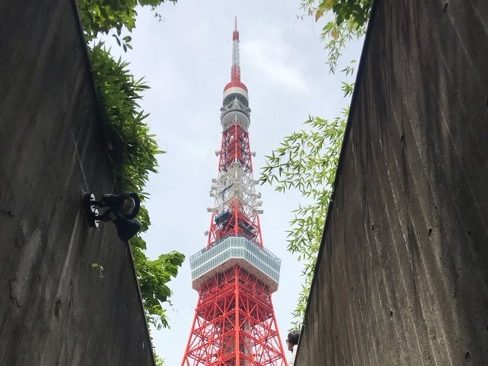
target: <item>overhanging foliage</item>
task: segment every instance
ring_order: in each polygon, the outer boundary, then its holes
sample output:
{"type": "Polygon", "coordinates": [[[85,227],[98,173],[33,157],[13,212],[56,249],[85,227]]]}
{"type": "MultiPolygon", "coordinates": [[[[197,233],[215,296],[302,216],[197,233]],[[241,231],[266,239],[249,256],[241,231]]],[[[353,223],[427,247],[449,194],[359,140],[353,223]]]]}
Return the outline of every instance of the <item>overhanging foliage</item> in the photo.
{"type": "MultiPolygon", "coordinates": [[[[331,195],[349,109],[345,109],[341,115],[331,119],[310,116],[303,129],[286,137],[280,146],[267,157],[260,179],[262,183],[268,182],[274,186],[276,190],[284,192],[290,189],[296,189],[301,193],[307,203],[301,205],[294,211],[288,234],[288,250],[297,256],[304,265],[304,280],[294,312],[295,321],[292,327],[296,329],[300,327],[305,311],[317,257],[323,233],[323,228],[331,195]]],[[[330,74],[335,72],[344,47],[352,40],[364,35],[369,17],[372,0],[302,0],[301,4],[307,15],[314,17],[316,22],[324,18],[330,19],[322,26],[321,36],[327,53],[326,61],[330,74]]],[[[346,98],[352,95],[354,84],[349,82],[343,82],[341,88],[346,98]]],[[[346,76],[354,74],[355,61],[351,61],[342,71],[346,76]]]]}
{"type": "MultiPolygon", "coordinates": [[[[149,88],[143,79],[137,79],[130,73],[127,62],[113,58],[101,41],[89,47],[96,90],[103,112],[105,124],[105,133],[113,165],[117,191],[136,191],[144,202],[148,195],[143,191],[150,172],[157,172],[157,154],[163,153],[158,147],[154,136],[150,133],[147,123],[148,114],[142,111],[138,103],[142,97],[142,92],[149,88]]],[[[184,255],[176,251],[160,255],[157,259],[151,260],[145,255],[146,243],[139,234],[130,241],[134,262],[139,283],[144,307],[148,321],[157,327],[168,327],[168,321],[162,304],[167,301],[172,293],[167,283],[176,275],[184,259],[184,255]]],[[[123,29],[130,32],[135,26],[136,5],[148,5],[154,7],[162,3],[162,0],[80,0],[79,4],[80,14],[84,28],[85,36],[88,42],[92,41],[101,33],[112,34],[125,51],[130,47],[131,36],[120,37],[123,29]]],[[[150,224],[149,214],[142,206],[138,218],[142,224],[141,232],[146,231],[150,224]]]]}

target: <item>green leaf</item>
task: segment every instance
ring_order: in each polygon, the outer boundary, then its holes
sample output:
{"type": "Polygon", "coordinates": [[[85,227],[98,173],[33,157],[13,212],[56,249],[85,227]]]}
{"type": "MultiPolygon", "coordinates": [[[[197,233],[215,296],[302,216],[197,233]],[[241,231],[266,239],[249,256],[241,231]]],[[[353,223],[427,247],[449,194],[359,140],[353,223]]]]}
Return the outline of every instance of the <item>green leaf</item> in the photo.
{"type": "Polygon", "coordinates": [[[320,244],[329,200],[332,194],[332,189],[348,113],[346,109],[342,115],[331,120],[318,117],[310,117],[304,124],[307,128],[294,133],[284,138],[282,144],[266,158],[265,165],[261,171],[260,181],[272,184],[277,191],[285,192],[291,189],[298,190],[310,203],[301,205],[293,212],[293,216],[290,222],[290,229],[287,233],[288,250],[292,253],[297,255],[299,261],[304,264],[304,270],[305,284],[298,299],[294,314],[296,323],[300,323],[304,313],[310,285],[317,254],[320,244]]]}

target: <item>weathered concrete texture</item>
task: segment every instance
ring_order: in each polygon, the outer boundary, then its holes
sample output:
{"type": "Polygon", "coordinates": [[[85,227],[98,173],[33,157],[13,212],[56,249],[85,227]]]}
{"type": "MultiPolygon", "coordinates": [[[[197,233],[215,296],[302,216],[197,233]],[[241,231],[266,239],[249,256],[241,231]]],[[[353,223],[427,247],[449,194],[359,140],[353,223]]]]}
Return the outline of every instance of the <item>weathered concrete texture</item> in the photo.
{"type": "Polygon", "coordinates": [[[80,211],[81,192],[88,188],[99,194],[113,191],[112,175],[104,143],[85,51],[72,1],[51,0],[31,1],[0,1],[0,344],[0,365],[10,366],[99,365],[153,365],[150,345],[128,247],[118,239],[112,224],[105,225],[100,231],[88,228],[80,211]],[[89,265],[96,262],[104,266],[103,277],[89,265]]]}
{"type": "Polygon", "coordinates": [[[314,280],[297,361],[297,366],[462,365],[488,366],[488,2],[484,0],[377,0],[363,54],[333,198],[314,280]]]}

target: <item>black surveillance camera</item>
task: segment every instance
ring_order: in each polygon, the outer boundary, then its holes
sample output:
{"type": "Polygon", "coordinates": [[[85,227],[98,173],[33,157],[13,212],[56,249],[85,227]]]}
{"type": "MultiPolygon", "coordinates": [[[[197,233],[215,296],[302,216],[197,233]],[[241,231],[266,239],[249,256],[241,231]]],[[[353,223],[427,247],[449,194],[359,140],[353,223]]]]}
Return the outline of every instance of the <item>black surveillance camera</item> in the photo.
{"type": "Polygon", "coordinates": [[[140,207],[140,200],[136,193],[129,192],[125,192],[121,194],[105,194],[97,201],[93,193],[85,193],[83,196],[83,206],[88,215],[88,219],[90,227],[98,227],[101,221],[111,221],[115,224],[119,238],[126,241],[132,237],[139,231],[142,226],[140,222],[134,219],[138,214],[140,207]]]}

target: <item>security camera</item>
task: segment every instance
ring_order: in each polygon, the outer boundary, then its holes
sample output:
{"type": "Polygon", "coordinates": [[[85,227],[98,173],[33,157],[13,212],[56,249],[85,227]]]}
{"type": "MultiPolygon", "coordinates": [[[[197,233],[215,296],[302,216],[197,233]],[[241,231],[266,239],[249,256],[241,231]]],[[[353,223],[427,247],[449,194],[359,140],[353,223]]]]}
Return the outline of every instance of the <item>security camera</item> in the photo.
{"type": "Polygon", "coordinates": [[[125,192],[121,194],[105,194],[97,201],[93,193],[87,193],[83,194],[83,206],[88,216],[88,224],[92,227],[99,227],[101,221],[111,221],[115,224],[119,238],[126,241],[132,237],[139,231],[142,226],[140,222],[134,219],[138,214],[140,207],[140,200],[136,193],[129,192],[125,192]]]}

